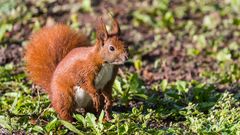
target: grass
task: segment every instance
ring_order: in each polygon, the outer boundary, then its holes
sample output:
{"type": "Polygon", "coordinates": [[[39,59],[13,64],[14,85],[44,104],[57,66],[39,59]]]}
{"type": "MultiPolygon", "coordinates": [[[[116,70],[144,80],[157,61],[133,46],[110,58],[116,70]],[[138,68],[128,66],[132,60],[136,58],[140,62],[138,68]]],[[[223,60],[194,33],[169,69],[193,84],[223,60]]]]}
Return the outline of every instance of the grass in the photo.
{"type": "Polygon", "coordinates": [[[41,0],[37,2],[26,1],[2,0],[0,4],[0,101],[0,132],[7,134],[120,134],[214,134],[240,134],[240,31],[240,11],[240,2],[236,0],[215,1],[183,0],[178,1],[164,0],[157,0],[140,2],[136,1],[117,4],[118,0],[114,0],[110,2],[103,1],[99,4],[94,4],[87,0],[83,0],[83,3],[76,1],[68,2],[52,0],[41,0]],[[92,21],[95,17],[101,15],[98,10],[103,8],[108,5],[109,10],[117,9],[125,43],[129,45],[131,56],[130,60],[123,66],[114,84],[113,91],[114,102],[112,122],[103,123],[104,112],[98,117],[88,113],[86,115],[74,114],[76,122],[70,123],[59,119],[51,106],[47,95],[41,92],[40,88],[35,86],[28,80],[24,71],[24,48],[27,43],[29,34],[37,30],[46,24],[61,21],[68,24],[75,29],[80,29],[88,34],[91,39],[95,38],[92,21]]]}

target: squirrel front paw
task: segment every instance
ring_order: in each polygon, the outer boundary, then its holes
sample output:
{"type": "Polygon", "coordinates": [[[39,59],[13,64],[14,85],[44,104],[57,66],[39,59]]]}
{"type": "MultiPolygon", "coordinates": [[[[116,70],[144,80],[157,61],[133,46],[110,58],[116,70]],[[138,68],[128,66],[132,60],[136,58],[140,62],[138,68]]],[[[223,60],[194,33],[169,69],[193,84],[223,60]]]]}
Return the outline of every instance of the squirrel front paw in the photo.
{"type": "Polygon", "coordinates": [[[96,110],[96,112],[99,112],[100,104],[100,95],[98,93],[94,93],[96,94],[91,95],[93,101],[94,107],[96,110]]]}
{"type": "Polygon", "coordinates": [[[106,114],[104,120],[109,122],[113,119],[112,118],[109,112],[106,112],[106,114]]]}

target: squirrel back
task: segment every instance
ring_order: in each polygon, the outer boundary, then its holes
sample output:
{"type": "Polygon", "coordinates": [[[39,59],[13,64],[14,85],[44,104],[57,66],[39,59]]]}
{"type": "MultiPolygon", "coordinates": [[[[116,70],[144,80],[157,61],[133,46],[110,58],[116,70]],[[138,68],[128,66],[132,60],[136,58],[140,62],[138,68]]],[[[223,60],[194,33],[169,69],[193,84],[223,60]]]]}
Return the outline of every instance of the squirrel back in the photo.
{"type": "Polygon", "coordinates": [[[68,26],[63,24],[57,24],[57,25],[50,27],[46,27],[33,34],[30,39],[29,44],[27,45],[25,57],[26,65],[26,69],[28,76],[33,82],[34,83],[44,88],[47,93],[50,93],[50,84],[53,73],[58,64],[72,49],[83,46],[88,46],[89,42],[86,35],[77,32],[73,30],[68,26]]]}

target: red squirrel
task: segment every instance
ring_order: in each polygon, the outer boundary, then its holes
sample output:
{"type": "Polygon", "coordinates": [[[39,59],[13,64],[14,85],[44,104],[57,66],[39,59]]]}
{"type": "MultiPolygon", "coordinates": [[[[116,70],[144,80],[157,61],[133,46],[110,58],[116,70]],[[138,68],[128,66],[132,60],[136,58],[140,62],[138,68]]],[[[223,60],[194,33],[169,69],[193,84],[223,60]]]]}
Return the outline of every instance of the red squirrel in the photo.
{"type": "Polygon", "coordinates": [[[113,83],[117,74],[118,68],[119,65],[124,63],[128,58],[128,49],[120,39],[120,28],[117,20],[113,18],[113,25],[111,33],[108,32],[102,18],[98,18],[96,28],[96,40],[95,44],[91,46],[85,35],[81,33],[77,33],[68,26],[63,24],[58,24],[51,27],[45,27],[40,30],[31,36],[29,43],[26,48],[25,60],[26,62],[26,70],[29,77],[33,82],[45,89],[49,96],[52,106],[58,114],[61,119],[73,121],[72,113],[79,108],[85,108],[93,103],[93,107],[98,113],[100,110],[100,95],[104,96],[104,105],[105,117],[107,121],[111,120],[112,94],[112,89],[113,83]]]}

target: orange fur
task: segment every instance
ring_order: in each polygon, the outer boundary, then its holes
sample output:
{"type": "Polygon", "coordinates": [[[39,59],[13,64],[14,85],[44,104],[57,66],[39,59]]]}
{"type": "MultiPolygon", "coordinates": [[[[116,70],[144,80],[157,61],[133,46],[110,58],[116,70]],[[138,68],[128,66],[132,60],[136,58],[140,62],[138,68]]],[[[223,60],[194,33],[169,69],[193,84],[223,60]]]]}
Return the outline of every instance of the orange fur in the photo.
{"type": "Polygon", "coordinates": [[[34,83],[39,85],[45,89],[48,94],[50,91],[50,83],[52,76],[53,73],[55,69],[58,64],[72,49],[77,47],[89,45],[87,38],[85,35],[78,33],[72,30],[67,26],[63,24],[58,24],[52,27],[46,27],[42,29],[36,33],[31,36],[30,41],[30,42],[27,47],[25,56],[26,66],[27,72],[29,77],[34,83]]]}
{"type": "Polygon", "coordinates": [[[117,73],[118,67],[116,64],[123,63],[127,58],[127,51],[122,41],[119,40],[118,36],[120,32],[116,19],[113,27],[114,33],[110,34],[109,35],[102,20],[99,20],[97,26],[97,39],[94,46],[89,45],[84,35],[78,34],[65,25],[60,24],[50,28],[44,28],[33,35],[27,48],[26,57],[25,57],[27,65],[26,66],[30,79],[32,79],[34,83],[39,85],[46,89],[47,93],[48,93],[53,107],[62,119],[72,121],[72,114],[76,108],[75,94],[74,87],[79,86],[86,91],[88,95],[92,98],[93,105],[98,113],[100,110],[100,95],[102,94],[105,100],[104,109],[106,113],[106,119],[110,121],[110,113],[112,105],[112,86],[117,73]],[[114,64],[114,69],[110,81],[103,85],[102,89],[96,89],[94,81],[105,63],[114,64]]]}

